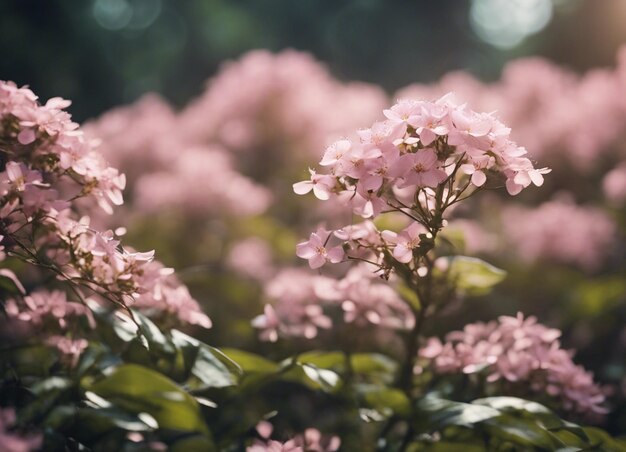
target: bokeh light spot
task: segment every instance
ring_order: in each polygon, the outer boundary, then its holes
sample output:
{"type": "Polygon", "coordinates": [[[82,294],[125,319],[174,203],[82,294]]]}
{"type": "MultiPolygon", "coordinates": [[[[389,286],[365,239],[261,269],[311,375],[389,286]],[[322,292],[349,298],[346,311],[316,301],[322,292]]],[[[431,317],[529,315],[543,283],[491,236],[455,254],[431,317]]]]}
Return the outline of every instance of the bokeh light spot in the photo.
{"type": "Polygon", "coordinates": [[[506,49],[514,47],[521,43],[525,38],[542,30],[551,20],[553,13],[553,4],[551,0],[473,0],[470,10],[470,19],[471,25],[476,34],[484,41],[496,47],[506,49]]]}
{"type": "Polygon", "coordinates": [[[144,29],[148,27],[157,19],[161,12],[162,7],[161,0],[95,0],[93,7],[93,15],[98,24],[105,29],[114,31],[121,30],[125,28],[136,30],[144,29]]]}
{"type": "Polygon", "coordinates": [[[133,13],[133,9],[127,0],[96,0],[93,6],[93,15],[98,24],[102,27],[109,30],[120,30],[130,23],[133,13]]]}
{"type": "Polygon", "coordinates": [[[128,28],[137,29],[144,29],[148,27],[157,19],[161,12],[161,0],[132,0],[132,18],[128,25],[128,28]]]}

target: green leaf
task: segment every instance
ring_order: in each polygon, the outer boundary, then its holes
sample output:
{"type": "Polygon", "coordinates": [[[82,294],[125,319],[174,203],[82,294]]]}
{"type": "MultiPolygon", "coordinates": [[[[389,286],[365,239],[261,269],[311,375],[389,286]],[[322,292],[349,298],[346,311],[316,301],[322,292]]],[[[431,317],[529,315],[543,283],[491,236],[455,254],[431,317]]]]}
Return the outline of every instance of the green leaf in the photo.
{"type": "Polygon", "coordinates": [[[76,414],[77,410],[75,406],[67,405],[58,405],[48,414],[43,424],[47,428],[49,428],[57,430],[61,430],[65,426],[72,423],[76,414]]]}
{"type": "Polygon", "coordinates": [[[71,392],[74,388],[72,382],[67,379],[59,377],[51,377],[40,381],[30,388],[31,391],[36,397],[21,410],[18,412],[19,423],[29,424],[34,423],[36,419],[41,419],[45,417],[56,407],[60,404],[65,395],[71,392]]]}
{"type": "Polygon", "coordinates": [[[220,350],[209,346],[188,335],[174,329],[171,334],[172,342],[181,350],[188,361],[192,356],[194,360],[191,366],[191,372],[196,378],[202,382],[205,388],[213,387],[217,388],[233,386],[237,384],[242,373],[241,367],[220,350]]]}
{"type": "Polygon", "coordinates": [[[66,389],[72,386],[72,381],[66,378],[58,377],[50,377],[40,381],[33,385],[30,389],[33,394],[37,396],[41,396],[47,393],[54,391],[61,391],[66,389]]]}
{"type": "Polygon", "coordinates": [[[189,395],[168,378],[154,371],[144,367],[132,364],[126,364],[115,369],[106,377],[94,383],[85,383],[85,389],[89,390],[109,401],[117,407],[136,415],[147,413],[153,417],[161,428],[194,432],[208,433],[208,429],[201,417],[199,406],[193,397],[189,395]]]}
{"type": "Polygon", "coordinates": [[[480,259],[471,257],[461,256],[453,256],[441,258],[447,260],[448,266],[448,278],[456,285],[458,292],[469,295],[483,295],[489,292],[491,288],[502,281],[506,276],[506,272],[480,259]]]}
{"type": "Polygon", "coordinates": [[[375,409],[386,417],[393,415],[404,417],[409,415],[410,411],[410,402],[404,392],[399,389],[368,385],[362,385],[358,386],[359,393],[361,393],[366,406],[375,409]]]}
{"type": "Polygon", "coordinates": [[[316,351],[311,351],[300,354],[297,357],[298,362],[315,366],[320,368],[332,370],[341,373],[345,372],[346,356],[344,352],[338,351],[322,351],[314,350],[316,351]]]}
{"type": "Polygon", "coordinates": [[[476,400],[468,404],[456,402],[439,398],[436,393],[431,393],[419,401],[417,406],[426,416],[419,416],[419,421],[431,430],[442,430],[446,441],[456,441],[473,437],[487,441],[492,445],[512,444],[521,447],[525,450],[537,449],[542,450],[590,450],[599,446],[601,450],[614,451],[626,450],[621,443],[600,429],[584,428],[560,418],[546,407],[538,403],[514,397],[489,397],[476,400]]]}
{"type": "Polygon", "coordinates": [[[626,439],[613,438],[606,432],[598,428],[592,427],[583,427],[584,431],[590,439],[590,444],[594,447],[598,448],[602,446],[601,450],[609,452],[623,452],[626,448],[626,439]]]}
{"type": "MultiPolygon", "coordinates": [[[[353,374],[363,376],[365,380],[372,382],[383,382],[390,383],[397,369],[397,363],[392,359],[382,354],[374,353],[356,353],[350,355],[350,362],[353,374]]],[[[320,368],[332,370],[340,374],[346,374],[346,356],[344,352],[334,351],[329,352],[325,351],[310,351],[297,356],[298,362],[312,365],[320,368]]]]}
{"type": "Polygon", "coordinates": [[[477,404],[490,406],[503,412],[524,414],[528,417],[529,413],[535,419],[541,422],[544,428],[551,431],[558,431],[562,430],[570,432],[574,434],[584,441],[588,441],[589,439],[581,427],[573,423],[565,421],[548,408],[536,402],[514,397],[489,397],[472,401],[472,404],[477,404]]]}
{"type": "Polygon", "coordinates": [[[132,309],[131,311],[137,324],[124,313],[116,315],[110,315],[113,328],[118,337],[127,343],[138,338],[147,350],[153,349],[174,354],[174,349],[172,344],[164,333],[159,329],[157,325],[144,315],[132,309]]]}
{"type": "Polygon", "coordinates": [[[114,407],[106,408],[83,407],[78,409],[76,413],[78,424],[82,430],[90,432],[92,435],[97,433],[101,434],[115,428],[119,428],[131,432],[144,432],[154,430],[148,425],[135,415],[114,407]]]}
{"type": "Polygon", "coordinates": [[[430,444],[418,443],[414,443],[409,446],[408,450],[412,452],[452,452],[456,451],[471,452],[485,452],[485,449],[484,445],[469,444],[466,442],[458,442],[438,441],[430,444]]]}
{"type": "Polygon", "coordinates": [[[218,450],[212,440],[205,436],[199,435],[194,435],[183,438],[177,441],[168,448],[171,452],[182,452],[195,451],[210,452],[218,450]]]}
{"type": "Polygon", "coordinates": [[[174,349],[171,342],[168,339],[164,333],[162,333],[158,326],[147,317],[139,312],[133,311],[134,318],[140,324],[141,333],[146,339],[150,348],[155,347],[161,350],[169,353],[173,353],[174,349]]]}
{"type": "Polygon", "coordinates": [[[500,416],[485,420],[483,425],[488,433],[492,436],[524,446],[533,446],[549,450],[553,450],[560,445],[550,433],[539,425],[536,420],[515,417],[508,414],[503,414],[500,416]]]}
{"type": "Polygon", "coordinates": [[[279,370],[279,365],[261,356],[248,352],[232,348],[220,348],[221,351],[231,360],[238,364],[244,373],[273,373],[279,370]]]}
{"type": "Polygon", "coordinates": [[[525,411],[530,413],[554,415],[552,411],[543,405],[536,402],[515,397],[503,396],[498,397],[490,397],[478,399],[471,402],[472,404],[485,405],[503,411],[525,411]]]}
{"type": "Polygon", "coordinates": [[[197,357],[192,370],[192,374],[204,383],[205,387],[210,387],[217,388],[233,386],[237,385],[241,370],[233,361],[227,361],[222,358],[228,359],[225,355],[217,353],[217,351],[208,346],[203,346],[199,348],[197,357]]]}
{"type": "Polygon", "coordinates": [[[5,368],[10,366],[11,371],[21,376],[34,376],[45,377],[49,375],[51,367],[58,361],[58,352],[54,348],[42,345],[28,345],[24,346],[20,346],[0,352],[0,368],[5,368]]]}
{"type": "Polygon", "coordinates": [[[418,408],[422,411],[428,413],[430,422],[438,428],[454,425],[471,427],[473,425],[501,415],[499,410],[486,406],[469,404],[442,399],[432,395],[428,395],[418,402],[418,408]]]}
{"type": "Polygon", "coordinates": [[[382,382],[391,383],[397,370],[398,366],[397,362],[385,355],[377,353],[356,353],[351,355],[351,359],[352,369],[355,374],[367,376],[371,377],[370,380],[374,379],[382,382]]]}
{"type": "Polygon", "coordinates": [[[283,379],[298,382],[311,389],[316,390],[320,390],[326,392],[334,392],[339,388],[341,381],[338,374],[328,369],[322,369],[309,364],[297,363],[293,364],[289,362],[285,366],[286,370],[282,376],[283,379]]]}

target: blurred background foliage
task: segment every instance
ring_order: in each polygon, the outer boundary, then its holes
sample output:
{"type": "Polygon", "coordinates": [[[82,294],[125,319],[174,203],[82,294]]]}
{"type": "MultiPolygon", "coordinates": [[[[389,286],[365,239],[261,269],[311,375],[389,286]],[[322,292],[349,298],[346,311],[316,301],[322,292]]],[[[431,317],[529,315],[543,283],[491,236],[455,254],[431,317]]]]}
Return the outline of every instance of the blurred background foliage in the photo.
{"type": "Polygon", "coordinates": [[[485,80],[497,79],[504,64],[511,59],[531,55],[542,56],[579,71],[612,64],[616,50],[626,39],[626,2],[619,0],[524,0],[422,1],[408,0],[193,0],[181,2],[162,0],[22,0],[0,2],[0,75],[21,84],[28,84],[43,98],[58,96],[73,99],[72,113],[80,122],[120,104],[132,102],[144,93],[155,90],[179,107],[201,92],[204,80],[214,74],[223,60],[234,59],[251,49],[266,48],[275,51],[290,48],[308,51],[327,64],[338,79],[374,82],[391,92],[410,83],[434,81],[450,70],[464,69],[485,80]]]}

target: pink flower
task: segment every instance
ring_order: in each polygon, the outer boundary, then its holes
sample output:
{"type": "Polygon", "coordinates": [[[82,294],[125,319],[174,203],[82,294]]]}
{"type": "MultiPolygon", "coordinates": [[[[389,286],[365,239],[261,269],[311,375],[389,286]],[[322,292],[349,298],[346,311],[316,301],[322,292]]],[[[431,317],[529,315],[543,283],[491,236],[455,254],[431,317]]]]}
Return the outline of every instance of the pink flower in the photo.
{"type": "Polygon", "coordinates": [[[489,142],[485,137],[489,134],[494,124],[494,119],[491,115],[485,114],[481,114],[466,110],[458,109],[454,109],[449,116],[454,127],[451,132],[448,142],[453,145],[457,145],[466,144],[480,148],[489,142]]]}
{"type": "Polygon", "coordinates": [[[344,256],[344,252],[340,246],[338,246],[328,249],[325,247],[330,236],[330,231],[327,231],[322,228],[319,228],[316,233],[312,233],[308,241],[297,244],[296,251],[297,257],[309,260],[309,265],[313,270],[321,267],[327,262],[336,263],[341,262],[344,256]]]}
{"type": "Polygon", "coordinates": [[[359,215],[364,218],[372,218],[378,216],[387,206],[385,200],[377,195],[374,191],[368,190],[359,184],[355,192],[343,192],[350,196],[348,203],[355,214],[359,215]]]}
{"type": "Polygon", "coordinates": [[[308,181],[304,181],[293,184],[293,189],[296,194],[301,195],[307,194],[312,190],[317,198],[321,200],[328,200],[335,184],[335,180],[332,176],[326,175],[319,175],[313,170],[309,170],[312,178],[308,181]]]}
{"type": "Polygon", "coordinates": [[[323,166],[332,166],[336,165],[343,160],[344,156],[350,152],[352,148],[352,144],[348,139],[344,139],[336,142],[327,148],[322,159],[319,163],[323,166]]]}
{"type": "Polygon", "coordinates": [[[388,119],[392,126],[402,125],[405,129],[407,124],[414,124],[420,112],[421,103],[413,100],[406,100],[404,99],[399,101],[389,109],[384,110],[383,113],[388,119]]]}
{"type": "Polygon", "coordinates": [[[493,166],[495,161],[492,156],[484,155],[472,160],[471,163],[461,165],[460,169],[466,174],[470,175],[472,184],[477,187],[481,187],[486,182],[487,178],[485,170],[493,166]]]}
{"type": "Polygon", "coordinates": [[[271,305],[267,304],[264,307],[264,314],[255,317],[250,323],[253,327],[261,330],[260,339],[266,341],[275,342],[278,340],[279,334],[280,321],[274,309],[271,305]]]}
{"type": "Polygon", "coordinates": [[[543,174],[551,173],[551,169],[545,168],[535,169],[527,158],[515,158],[504,171],[507,176],[506,187],[509,194],[514,195],[518,194],[522,189],[527,187],[532,183],[537,186],[542,186],[544,181],[543,174]]]}
{"type": "Polygon", "coordinates": [[[23,192],[30,186],[48,187],[42,181],[42,177],[39,171],[30,170],[26,165],[16,162],[10,161],[6,163],[5,172],[0,173],[0,187],[2,187],[1,194],[2,196],[6,195],[9,191],[14,190],[18,192],[23,192]]]}
{"type": "Polygon", "coordinates": [[[408,263],[413,260],[413,250],[418,247],[420,243],[420,239],[419,235],[426,232],[423,226],[416,222],[414,222],[398,234],[396,234],[391,231],[383,231],[382,235],[385,240],[395,245],[393,249],[393,255],[399,262],[408,263]]]}
{"type": "MultiPolygon", "coordinates": [[[[367,175],[371,166],[377,158],[383,156],[379,148],[372,148],[368,149],[363,147],[355,147],[348,154],[344,156],[342,161],[340,161],[338,167],[336,168],[335,175],[344,175],[356,179],[361,179],[367,175]]],[[[375,189],[379,187],[371,186],[366,188],[370,189],[375,189]]]]}
{"type": "Polygon", "coordinates": [[[421,143],[425,146],[429,146],[437,137],[445,135],[449,133],[449,127],[447,119],[448,109],[443,105],[439,103],[423,103],[420,107],[420,114],[409,119],[409,124],[417,130],[421,143]]]}
{"type": "Polygon", "coordinates": [[[380,239],[379,232],[373,222],[369,221],[363,221],[365,222],[345,226],[337,230],[332,233],[338,238],[346,242],[358,242],[367,243],[372,245],[380,243],[380,239]]]}
{"type": "Polygon", "coordinates": [[[404,182],[399,186],[400,188],[409,186],[424,187],[435,187],[447,178],[446,172],[438,168],[438,160],[435,151],[431,149],[424,149],[415,153],[411,153],[400,156],[396,162],[390,167],[389,175],[402,178],[404,182]]]}

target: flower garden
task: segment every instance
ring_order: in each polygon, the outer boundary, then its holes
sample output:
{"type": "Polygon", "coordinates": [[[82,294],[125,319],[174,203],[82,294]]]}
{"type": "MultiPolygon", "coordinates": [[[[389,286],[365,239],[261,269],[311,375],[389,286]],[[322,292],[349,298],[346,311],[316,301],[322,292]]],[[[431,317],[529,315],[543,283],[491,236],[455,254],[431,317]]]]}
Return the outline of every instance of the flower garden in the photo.
{"type": "Polygon", "coordinates": [[[577,74],[537,57],[509,62],[499,80],[487,84],[464,72],[451,72],[433,84],[412,84],[391,95],[374,84],[340,81],[307,52],[254,50],[223,66],[198,97],[178,109],[154,93],[79,125],[71,119],[68,99],[39,99],[36,93],[11,81],[0,81],[0,288],[2,302],[0,416],[0,450],[346,451],[626,450],[626,81],[626,49],[619,51],[614,66],[577,74]]]}

